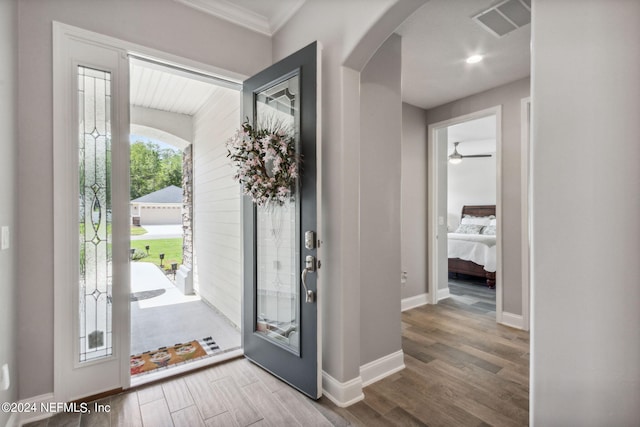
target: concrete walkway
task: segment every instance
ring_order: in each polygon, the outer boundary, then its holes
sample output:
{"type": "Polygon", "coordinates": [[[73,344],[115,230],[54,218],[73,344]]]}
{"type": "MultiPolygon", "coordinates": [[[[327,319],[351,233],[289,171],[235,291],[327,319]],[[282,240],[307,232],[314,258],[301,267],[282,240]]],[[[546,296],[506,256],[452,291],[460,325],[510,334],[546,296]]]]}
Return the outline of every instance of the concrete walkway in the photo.
{"type": "Polygon", "coordinates": [[[142,226],[147,232],[146,234],[137,236],[131,236],[131,240],[146,240],[159,239],[178,238],[183,237],[183,230],[182,225],[146,225],[142,226]]]}
{"type": "Polygon", "coordinates": [[[241,340],[239,330],[232,326],[229,320],[212,308],[197,295],[183,295],[159,268],[152,263],[138,262],[131,262],[131,281],[132,293],[155,291],[159,295],[149,298],[131,302],[131,353],[135,355],[143,352],[211,336],[222,349],[238,348],[241,344],[241,340]]]}

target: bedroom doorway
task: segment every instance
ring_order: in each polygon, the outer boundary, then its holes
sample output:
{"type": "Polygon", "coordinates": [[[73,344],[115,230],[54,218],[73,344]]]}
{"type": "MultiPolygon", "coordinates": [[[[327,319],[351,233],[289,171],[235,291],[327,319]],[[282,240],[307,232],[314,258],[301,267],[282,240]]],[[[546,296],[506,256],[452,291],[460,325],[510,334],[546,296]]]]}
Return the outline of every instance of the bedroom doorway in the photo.
{"type": "Polygon", "coordinates": [[[429,125],[429,213],[428,225],[429,247],[429,295],[432,305],[450,296],[475,309],[483,310],[489,315],[495,311],[496,321],[500,322],[502,314],[502,266],[500,182],[501,170],[500,156],[501,138],[501,107],[497,106],[474,113],[429,125]]]}

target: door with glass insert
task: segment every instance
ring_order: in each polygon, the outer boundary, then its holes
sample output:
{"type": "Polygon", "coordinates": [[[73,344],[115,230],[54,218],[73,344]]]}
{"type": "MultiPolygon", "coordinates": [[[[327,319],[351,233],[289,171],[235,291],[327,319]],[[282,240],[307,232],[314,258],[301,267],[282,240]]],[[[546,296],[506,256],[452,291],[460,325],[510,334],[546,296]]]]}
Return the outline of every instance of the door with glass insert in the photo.
{"type": "Polygon", "coordinates": [[[243,82],[243,114],[255,129],[276,130],[295,140],[296,153],[300,158],[300,174],[288,200],[282,204],[273,203],[260,208],[246,195],[243,202],[244,246],[244,295],[243,344],[246,357],[314,399],[321,396],[320,338],[318,332],[318,263],[316,156],[317,128],[317,68],[319,64],[317,48],[316,42],[243,82]]]}

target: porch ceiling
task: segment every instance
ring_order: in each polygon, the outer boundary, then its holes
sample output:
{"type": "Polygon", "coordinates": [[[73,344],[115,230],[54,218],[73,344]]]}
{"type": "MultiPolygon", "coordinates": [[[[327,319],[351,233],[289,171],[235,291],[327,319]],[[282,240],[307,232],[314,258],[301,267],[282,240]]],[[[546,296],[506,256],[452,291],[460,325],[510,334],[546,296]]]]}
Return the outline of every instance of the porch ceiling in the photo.
{"type": "Polygon", "coordinates": [[[194,116],[207,101],[219,91],[224,89],[214,84],[206,82],[204,78],[187,76],[183,73],[177,73],[153,64],[147,64],[141,61],[132,61],[130,71],[130,101],[131,105],[135,106],[194,116]]]}

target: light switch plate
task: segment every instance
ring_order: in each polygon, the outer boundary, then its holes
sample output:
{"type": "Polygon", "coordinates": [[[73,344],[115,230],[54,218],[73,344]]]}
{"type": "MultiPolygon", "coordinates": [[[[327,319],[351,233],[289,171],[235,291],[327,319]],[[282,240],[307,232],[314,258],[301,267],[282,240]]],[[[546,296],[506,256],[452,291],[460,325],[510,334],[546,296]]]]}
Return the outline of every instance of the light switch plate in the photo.
{"type": "Polygon", "coordinates": [[[4,250],[9,249],[10,245],[10,231],[8,226],[2,226],[1,231],[1,236],[0,240],[1,240],[0,250],[4,250]]]}

